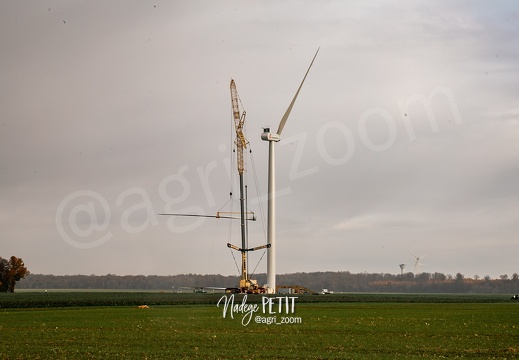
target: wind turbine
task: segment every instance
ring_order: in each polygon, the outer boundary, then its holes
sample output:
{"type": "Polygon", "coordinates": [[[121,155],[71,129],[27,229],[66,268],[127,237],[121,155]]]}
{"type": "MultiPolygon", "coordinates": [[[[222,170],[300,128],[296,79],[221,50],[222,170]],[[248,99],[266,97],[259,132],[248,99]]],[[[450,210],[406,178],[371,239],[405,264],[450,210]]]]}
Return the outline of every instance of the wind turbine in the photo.
{"type": "Polygon", "coordinates": [[[424,265],[419,262],[421,259],[425,257],[426,256],[417,256],[413,253],[411,252],[415,259],[414,267],[415,275],[419,274],[419,269],[420,265],[424,265]]]}
{"type": "Polygon", "coordinates": [[[268,192],[267,241],[268,245],[270,245],[267,256],[267,284],[269,293],[276,293],[276,249],[275,245],[276,239],[276,215],[275,213],[276,209],[275,200],[276,196],[275,189],[275,143],[280,141],[281,137],[280,136],[300,91],[314,61],[320,49],[318,48],[306,73],[295,95],[282,118],[276,133],[271,133],[269,127],[262,129],[264,130],[261,136],[261,139],[269,142],[268,173],[268,192]]]}

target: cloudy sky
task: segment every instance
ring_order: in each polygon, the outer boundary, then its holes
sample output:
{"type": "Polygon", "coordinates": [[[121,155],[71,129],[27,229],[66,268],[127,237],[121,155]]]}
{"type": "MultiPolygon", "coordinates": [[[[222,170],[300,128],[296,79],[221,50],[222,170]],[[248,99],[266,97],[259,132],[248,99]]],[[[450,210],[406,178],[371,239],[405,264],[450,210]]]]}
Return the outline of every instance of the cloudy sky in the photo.
{"type": "MultiPolygon", "coordinates": [[[[260,219],[249,224],[250,246],[266,243],[264,225],[268,144],[260,139],[263,126],[276,128],[318,47],[319,53],[277,146],[278,273],[336,271],[399,273],[402,262],[414,272],[414,255],[423,256],[421,271],[497,277],[518,272],[519,188],[519,4],[515,1],[490,2],[486,1],[317,1],[39,1],[3,1],[0,7],[0,257],[21,256],[31,272],[47,274],[238,274],[236,264],[226,242],[238,244],[237,225],[226,220],[163,217],[156,215],[163,212],[215,214],[218,210],[236,211],[235,157],[229,82],[234,79],[246,113],[246,134],[253,155],[247,160],[248,205],[260,219]]],[[[261,251],[251,255],[250,267],[266,272],[266,258],[261,251]]]]}

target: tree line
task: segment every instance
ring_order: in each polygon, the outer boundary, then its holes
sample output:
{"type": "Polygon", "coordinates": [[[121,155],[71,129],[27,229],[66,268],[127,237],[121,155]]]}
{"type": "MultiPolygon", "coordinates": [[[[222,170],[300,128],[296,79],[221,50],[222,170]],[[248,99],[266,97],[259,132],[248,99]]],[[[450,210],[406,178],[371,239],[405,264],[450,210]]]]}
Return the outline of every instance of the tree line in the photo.
{"type": "MultiPolygon", "coordinates": [[[[414,274],[410,272],[403,274],[363,273],[351,273],[347,271],[339,272],[303,272],[277,275],[277,285],[294,285],[303,286],[318,292],[325,288],[337,292],[387,292],[410,293],[457,293],[502,294],[519,294],[519,275],[515,272],[511,277],[502,274],[498,279],[492,279],[488,276],[469,278],[460,273],[454,276],[441,273],[426,273],[414,274]]],[[[110,274],[100,276],[92,275],[54,275],[32,274],[18,286],[24,289],[102,289],[125,290],[152,290],[175,291],[180,290],[189,291],[189,287],[235,287],[239,281],[239,276],[208,275],[188,274],[161,276],[127,275],[121,276],[110,274]]],[[[267,278],[265,274],[258,274],[252,277],[258,280],[258,284],[264,284],[267,278]]]]}
{"type": "Polygon", "coordinates": [[[30,273],[25,266],[23,260],[12,255],[9,259],[5,259],[0,257],[0,292],[14,292],[15,288],[17,282],[29,275],[30,273]]]}

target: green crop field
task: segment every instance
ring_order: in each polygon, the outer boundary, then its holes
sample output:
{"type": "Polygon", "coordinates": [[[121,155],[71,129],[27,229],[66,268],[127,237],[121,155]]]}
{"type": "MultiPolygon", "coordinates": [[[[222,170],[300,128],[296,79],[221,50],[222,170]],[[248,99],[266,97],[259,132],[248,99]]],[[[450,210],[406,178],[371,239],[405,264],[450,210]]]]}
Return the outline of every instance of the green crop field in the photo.
{"type": "Polygon", "coordinates": [[[271,310],[276,314],[264,314],[261,297],[249,297],[245,303],[250,306],[259,305],[249,323],[243,326],[242,297],[236,297],[234,319],[228,307],[225,319],[223,301],[218,308],[216,303],[224,294],[82,293],[16,293],[0,295],[0,358],[5,359],[398,359],[438,358],[511,359],[519,358],[519,304],[504,298],[481,297],[385,295],[298,296],[292,309],[290,301],[274,301],[271,310]],[[262,320],[276,316],[276,323],[255,323],[257,315],[262,320]],[[146,299],[150,308],[138,308],[136,304],[145,304],[146,299]]]}

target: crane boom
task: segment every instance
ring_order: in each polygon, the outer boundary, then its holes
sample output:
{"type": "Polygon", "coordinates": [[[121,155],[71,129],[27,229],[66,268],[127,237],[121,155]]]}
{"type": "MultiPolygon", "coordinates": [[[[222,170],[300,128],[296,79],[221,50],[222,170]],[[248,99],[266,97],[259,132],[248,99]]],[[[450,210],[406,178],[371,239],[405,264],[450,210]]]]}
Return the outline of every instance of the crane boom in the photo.
{"type": "Polygon", "coordinates": [[[237,161],[238,171],[239,175],[243,175],[244,169],[243,151],[247,148],[247,141],[243,133],[243,129],[245,120],[246,112],[244,111],[240,114],[238,95],[235,82],[231,80],[230,86],[232,105],[235,128],[237,139],[236,137],[237,155],[237,161]]]}

